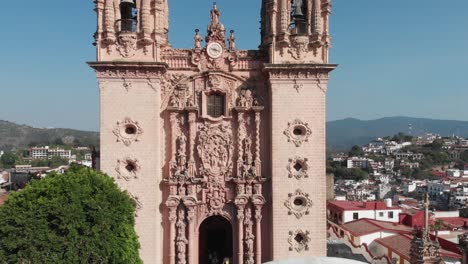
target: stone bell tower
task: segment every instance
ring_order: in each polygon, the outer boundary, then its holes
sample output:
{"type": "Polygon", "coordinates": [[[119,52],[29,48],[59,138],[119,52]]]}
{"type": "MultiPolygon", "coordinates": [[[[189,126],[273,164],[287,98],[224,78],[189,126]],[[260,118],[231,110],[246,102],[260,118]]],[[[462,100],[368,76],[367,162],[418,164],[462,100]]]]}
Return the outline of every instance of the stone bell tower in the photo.
{"type": "Polygon", "coordinates": [[[167,32],[168,28],[168,9],[167,0],[95,0],[95,10],[97,14],[97,30],[95,34],[95,44],[97,52],[96,61],[88,64],[96,70],[100,94],[100,134],[101,170],[115,178],[117,184],[132,196],[137,206],[136,228],[141,246],[140,254],[145,263],[160,263],[162,252],[162,223],[161,213],[162,193],[159,186],[162,180],[161,167],[161,154],[162,150],[161,133],[162,127],[159,112],[161,105],[161,94],[160,81],[168,66],[159,59],[160,50],[168,46],[167,32]]]}
{"type": "Polygon", "coordinates": [[[261,48],[269,53],[269,61],[263,65],[268,77],[268,86],[270,99],[271,141],[271,157],[269,171],[271,173],[272,193],[272,258],[277,259],[298,256],[326,256],[326,146],[325,133],[326,95],[329,73],[337,66],[328,64],[328,52],[330,45],[329,18],[331,7],[330,0],[262,0],[261,48]]]}
{"type": "Polygon", "coordinates": [[[205,14],[211,18],[205,32],[195,29],[193,48],[181,49],[172,48],[168,41],[168,0],[95,0],[98,22],[96,36],[97,61],[88,64],[96,70],[100,93],[101,170],[115,178],[117,184],[131,195],[137,208],[136,228],[141,246],[140,255],[146,264],[204,264],[213,263],[258,264],[277,259],[301,256],[326,256],[325,102],[329,74],[337,65],[328,65],[330,0],[262,0],[261,44],[259,50],[242,50],[237,47],[235,32],[222,23],[220,8],[215,4],[205,14]]]}

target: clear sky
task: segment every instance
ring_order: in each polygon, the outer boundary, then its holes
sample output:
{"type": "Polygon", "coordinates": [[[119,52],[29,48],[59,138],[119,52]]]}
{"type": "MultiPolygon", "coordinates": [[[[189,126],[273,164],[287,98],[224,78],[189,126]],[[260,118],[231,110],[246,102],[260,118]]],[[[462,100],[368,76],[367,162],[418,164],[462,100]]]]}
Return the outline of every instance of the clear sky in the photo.
{"type": "MultiPolygon", "coordinates": [[[[341,65],[332,75],[328,95],[328,121],[349,117],[369,119],[398,115],[461,120],[468,120],[468,0],[333,0],[333,13],[331,19],[332,42],[331,62],[341,65]]],[[[95,59],[92,35],[95,30],[95,17],[92,0],[52,0],[42,1],[32,0],[16,1],[2,1],[0,56],[0,119],[41,127],[64,127],[98,131],[99,123],[98,90],[94,72],[84,63],[95,59]]],[[[260,0],[217,0],[222,13],[222,21],[228,29],[236,29],[238,48],[255,49],[259,42],[259,24],[260,0]]],[[[174,47],[192,47],[193,29],[199,28],[204,32],[209,19],[210,0],[169,0],[171,15],[170,39],[174,47]]]]}

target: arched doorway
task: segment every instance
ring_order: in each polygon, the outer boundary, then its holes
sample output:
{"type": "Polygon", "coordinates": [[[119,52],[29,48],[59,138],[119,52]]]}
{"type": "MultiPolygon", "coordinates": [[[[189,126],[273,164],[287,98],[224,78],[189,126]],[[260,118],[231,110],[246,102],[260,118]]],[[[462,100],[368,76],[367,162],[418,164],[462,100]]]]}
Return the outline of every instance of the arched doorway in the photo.
{"type": "Polygon", "coordinates": [[[229,221],[220,216],[212,216],[203,221],[199,229],[199,264],[222,264],[224,259],[228,258],[231,261],[228,263],[232,263],[233,255],[233,236],[232,227],[229,221]]]}

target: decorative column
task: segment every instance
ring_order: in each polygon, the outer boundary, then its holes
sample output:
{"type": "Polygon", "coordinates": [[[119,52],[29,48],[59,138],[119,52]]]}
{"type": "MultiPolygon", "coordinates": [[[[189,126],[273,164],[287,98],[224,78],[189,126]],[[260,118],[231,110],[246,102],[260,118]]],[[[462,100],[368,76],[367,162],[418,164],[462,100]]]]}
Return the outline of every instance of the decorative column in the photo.
{"type": "Polygon", "coordinates": [[[322,35],[323,31],[322,18],[321,5],[320,0],[314,0],[313,7],[313,15],[312,13],[313,19],[313,23],[312,34],[322,35]]]}
{"type": "Polygon", "coordinates": [[[244,237],[246,249],[245,250],[245,263],[248,264],[254,264],[254,247],[255,237],[253,233],[252,211],[252,209],[248,206],[245,210],[245,216],[244,225],[246,230],[245,231],[245,239],[244,237]]]}
{"type": "Polygon", "coordinates": [[[170,168],[169,172],[170,176],[171,179],[174,175],[172,175],[172,168],[176,165],[176,149],[177,143],[176,145],[177,139],[177,124],[178,126],[177,117],[177,113],[175,112],[171,112],[170,114],[171,134],[171,142],[169,151],[170,153],[171,158],[170,163],[170,168]]]}
{"type": "Polygon", "coordinates": [[[244,256],[243,251],[243,247],[244,235],[243,237],[244,230],[243,226],[244,224],[243,222],[245,217],[244,214],[245,205],[243,204],[236,204],[237,205],[237,209],[238,229],[238,262],[239,264],[243,264],[244,262],[243,260],[244,256]]]}
{"type": "Polygon", "coordinates": [[[143,40],[142,40],[144,45],[148,45],[152,43],[151,34],[151,27],[150,20],[151,16],[150,11],[151,13],[150,6],[150,0],[142,0],[141,17],[141,27],[143,34],[143,40]]]}
{"type": "Polygon", "coordinates": [[[106,0],[104,10],[104,32],[105,34],[104,39],[107,45],[112,44],[115,42],[115,29],[114,31],[115,16],[114,1],[110,0],[106,0]]]}
{"type": "Polygon", "coordinates": [[[186,264],[187,262],[187,258],[186,253],[188,241],[186,237],[186,231],[185,214],[185,210],[182,206],[178,211],[178,220],[176,224],[177,232],[176,244],[177,252],[177,264],[186,264]]]}
{"type": "Polygon", "coordinates": [[[256,241],[255,258],[255,262],[256,264],[260,264],[262,263],[261,260],[262,259],[261,254],[261,248],[262,250],[261,243],[261,237],[262,239],[261,232],[261,225],[262,215],[261,213],[263,205],[255,205],[255,218],[256,222],[255,226],[256,232],[256,241]]]}
{"type": "Polygon", "coordinates": [[[244,118],[244,112],[241,111],[243,110],[238,109],[238,131],[237,135],[238,143],[238,151],[237,170],[237,174],[240,178],[241,177],[243,172],[242,170],[243,166],[243,157],[242,157],[244,152],[243,147],[243,139],[245,138],[246,134],[246,126],[244,118]]]}
{"type": "Polygon", "coordinates": [[[282,34],[287,33],[289,26],[289,20],[290,12],[288,12],[290,9],[290,4],[288,0],[281,0],[281,5],[280,30],[282,34]]]}
{"type": "Polygon", "coordinates": [[[255,146],[256,144],[255,155],[255,162],[256,172],[255,172],[257,176],[261,176],[261,170],[262,166],[260,152],[260,137],[261,129],[260,131],[261,119],[261,112],[263,109],[263,107],[253,107],[255,112],[256,135],[256,141],[255,146]]]}
{"type": "Polygon", "coordinates": [[[197,128],[196,125],[196,112],[194,111],[189,111],[188,122],[189,120],[189,158],[188,173],[190,177],[195,177],[196,172],[196,168],[194,156],[195,148],[195,141],[197,128]]]}
{"type": "Polygon", "coordinates": [[[169,220],[170,224],[169,237],[169,242],[170,240],[169,247],[169,252],[170,264],[175,264],[175,240],[176,234],[175,225],[177,218],[177,213],[176,211],[177,207],[170,207],[169,210],[169,220]]]}
{"type": "Polygon", "coordinates": [[[194,206],[189,206],[191,207],[187,207],[188,211],[187,219],[188,221],[188,264],[193,264],[195,263],[193,259],[194,255],[194,250],[193,243],[196,239],[194,232],[195,209],[194,206]]]}

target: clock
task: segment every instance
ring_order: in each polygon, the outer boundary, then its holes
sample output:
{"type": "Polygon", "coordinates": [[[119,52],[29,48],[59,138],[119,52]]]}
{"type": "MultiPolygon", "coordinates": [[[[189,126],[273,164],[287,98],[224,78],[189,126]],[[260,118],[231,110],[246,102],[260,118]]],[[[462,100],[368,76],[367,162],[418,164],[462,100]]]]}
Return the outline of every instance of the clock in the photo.
{"type": "Polygon", "coordinates": [[[212,43],[211,43],[207,46],[207,50],[208,56],[214,59],[220,58],[223,52],[223,48],[220,43],[214,42],[212,43]]]}

